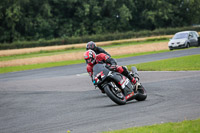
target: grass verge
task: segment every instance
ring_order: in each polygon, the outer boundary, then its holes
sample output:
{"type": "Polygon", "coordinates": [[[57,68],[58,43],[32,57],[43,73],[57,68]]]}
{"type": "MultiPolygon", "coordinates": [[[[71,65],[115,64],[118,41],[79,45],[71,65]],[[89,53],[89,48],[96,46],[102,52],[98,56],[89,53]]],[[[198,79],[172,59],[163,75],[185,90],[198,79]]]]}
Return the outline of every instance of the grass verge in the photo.
{"type": "Polygon", "coordinates": [[[134,53],[130,54],[118,55],[112,56],[112,58],[116,59],[129,57],[138,56],[144,55],[155,54],[167,52],[171,52],[168,50],[162,50],[158,51],[154,51],[148,52],[134,53]]]}
{"type": "MultiPolygon", "coordinates": [[[[43,63],[39,64],[27,65],[20,66],[4,67],[0,68],[0,73],[4,73],[13,72],[27,70],[37,69],[44,68],[53,67],[60,66],[69,65],[76,64],[85,63],[85,61],[83,60],[72,60],[68,61],[55,62],[47,63],[43,63]]],[[[111,57],[116,59],[120,58],[123,58],[135,56],[145,55],[149,54],[153,54],[167,52],[170,50],[162,50],[160,51],[145,52],[139,53],[127,54],[123,55],[113,56],[111,57]]]]}
{"type": "Polygon", "coordinates": [[[103,48],[107,48],[118,47],[131,45],[135,45],[148,44],[154,43],[167,42],[169,41],[169,38],[156,38],[158,39],[154,38],[156,39],[149,39],[142,41],[133,41],[129,42],[117,43],[113,43],[109,45],[101,46],[103,48]]]}
{"type": "Polygon", "coordinates": [[[116,131],[104,132],[102,133],[199,133],[200,129],[200,119],[196,119],[198,120],[187,120],[180,122],[174,123],[170,123],[158,124],[149,126],[137,127],[130,128],[116,131]]]}
{"type": "MultiPolygon", "coordinates": [[[[28,53],[24,54],[20,54],[7,56],[2,56],[0,57],[0,61],[5,61],[17,59],[29,58],[36,57],[48,56],[62,54],[74,52],[85,51],[85,47],[83,48],[75,48],[74,47],[70,48],[61,50],[43,51],[44,50],[37,52],[28,53]]],[[[149,39],[142,41],[136,41],[120,43],[115,43],[108,45],[104,46],[100,46],[105,49],[108,48],[112,48],[125,46],[134,45],[147,44],[163,42],[166,42],[170,39],[164,38],[157,38],[153,39],[149,39]]]]}
{"type": "Polygon", "coordinates": [[[86,61],[82,60],[73,60],[69,61],[55,62],[46,63],[36,64],[28,65],[18,66],[4,67],[0,68],[0,73],[16,72],[17,71],[30,70],[34,69],[47,68],[51,67],[62,66],[76,64],[84,63],[86,61]]]}
{"type": "MultiPolygon", "coordinates": [[[[161,60],[147,63],[136,64],[133,66],[136,66],[139,71],[181,71],[196,70],[200,70],[200,54],[196,55],[193,55],[181,57],[174,58],[161,60]]],[[[128,67],[129,71],[133,65],[129,65],[128,67]]]]}
{"type": "Polygon", "coordinates": [[[29,58],[36,57],[48,56],[55,55],[64,54],[74,52],[85,51],[85,49],[81,48],[77,48],[75,49],[60,50],[46,51],[41,50],[40,52],[34,52],[23,54],[12,55],[6,56],[0,56],[0,61],[5,61],[19,59],[29,58]]]}
{"type": "MultiPolygon", "coordinates": [[[[153,62],[137,64],[133,64],[138,68],[139,71],[175,71],[186,70],[184,71],[191,70],[200,70],[200,55],[190,55],[192,56],[187,56],[175,58],[167,59],[153,62]]],[[[4,67],[0,68],[0,73],[4,73],[11,72],[36,69],[44,68],[60,66],[76,64],[84,63],[86,61],[82,60],[72,60],[70,61],[63,61],[59,62],[45,63],[29,65],[18,66],[8,67],[4,67]]],[[[127,57],[144,55],[151,54],[166,52],[168,50],[163,50],[161,51],[147,52],[134,54],[130,54],[117,56],[113,56],[113,58],[123,58],[127,57]]],[[[132,65],[127,65],[128,69],[130,70],[132,65]]]]}

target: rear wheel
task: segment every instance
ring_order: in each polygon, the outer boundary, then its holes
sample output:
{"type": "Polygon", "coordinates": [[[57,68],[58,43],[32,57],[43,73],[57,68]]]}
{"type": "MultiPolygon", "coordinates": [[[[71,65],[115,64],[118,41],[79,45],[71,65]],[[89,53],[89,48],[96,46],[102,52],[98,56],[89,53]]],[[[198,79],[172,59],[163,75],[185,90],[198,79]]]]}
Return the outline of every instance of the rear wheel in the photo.
{"type": "Polygon", "coordinates": [[[137,94],[138,93],[135,99],[138,101],[144,101],[147,97],[146,91],[144,87],[142,85],[138,86],[137,94]]]}
{"type": "Polygon", "coordinates": [[[107,85],[104,89],[105,92],[110,99],[114,102],[120,105],[122,105],[126,104],[126,99],[124,95],[118,87],[114,87],[116,88],[107,85]]]}

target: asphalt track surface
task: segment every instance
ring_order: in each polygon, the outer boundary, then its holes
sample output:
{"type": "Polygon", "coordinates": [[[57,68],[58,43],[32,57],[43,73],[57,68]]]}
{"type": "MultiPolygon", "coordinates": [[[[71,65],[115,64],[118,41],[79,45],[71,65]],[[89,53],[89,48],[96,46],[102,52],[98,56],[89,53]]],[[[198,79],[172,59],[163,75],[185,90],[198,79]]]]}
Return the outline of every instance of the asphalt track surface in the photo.
{"type": "MultiPolygon", "coordinates": [[[[149,71],[147,72],[139,71],[141,81],[145,87],[148,95],[147,100],[142,102],[132,101],[123,106],[119,106],[112,102],[107,96],[103,94],[97,89],[95,90],[88,75],[86,73],[85,64],[78,64],[80,65],[75,65],[33,70],[9,73],[5,74],[0,74],[0,133],[65,133],[69,130],[72,133],[93,133],[137,126],[150,125],[158,123],[175,122],[185,120],[195,119],[200,117],[200,71],[188,71],[170,72],[166,71],[162,72],[153,72],[149,71]]],[[[187,49],[165,53],[126,58],[117,60],[120,65],[126,65],[134,63],[139,63],[170,58],[196,54],[200,54],[200,48],[195,48],[193,49],[187,49]]]]}

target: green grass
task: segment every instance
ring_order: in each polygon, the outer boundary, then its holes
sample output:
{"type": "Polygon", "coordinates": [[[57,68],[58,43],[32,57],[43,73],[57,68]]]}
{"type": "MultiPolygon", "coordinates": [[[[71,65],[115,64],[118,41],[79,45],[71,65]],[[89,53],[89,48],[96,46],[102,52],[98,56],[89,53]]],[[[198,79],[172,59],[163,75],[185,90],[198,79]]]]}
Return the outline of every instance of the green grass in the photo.
{"type": "MultiPolygon", "coordinates": [[[[193,55],[181,57],[173,58],[162,60],[146,63],[136,64],[133,66],[136,66],[139,71],[181,71],[196,70],[200,70],[200,54],[196,55],[193,55]]],[[[133,65],[129,65],[128,68],[130,69],[133,65]]]]}
{"type": "MultiPolygon", "coordinates": [[[[17,59],[30,58],[34,57],[38,57],[54,55],[69,53],[74,52],[85,51],[85,48],[75,48],[74,47],[70,48],[61,50],[43,51],[30,53],[25,54],[21,54],[8,56],[4,56],[0,57],[0,61],[5,61],[17,59]]],[[[156,41],[156,39],[148,39],[144,41],[137,41],[122,43],[114,43],[110,45],[104,46],[101,47],[103,48],[105,48],[118,47],[132,45],[147,44],[154,43],[165,42],[169,40],[165,38],[160,38],[159,40],[159,37],[156,41]]]]}
{"type": "Polygon", "coordinates": [[[62,66],[76,64],[84,63],[86,61],[82,60],[70,60],[72,61],[68,61],[54,62],[46,63],[36,64],[28,65],[18,66],[4,67],[0,68],[0,73],[16,72],[17,71],[30,70],[34,69],[47,68],[51,67],[62,66]]]}
{"type": "MultiPolygon", "coordinates": [[[[84,59],[82,60],[77,60],[63,61],[59,62],[45,63],[38,64],[28,65],[19,66],[5,67],[0,68],[0,73],[14,72],[17,71],[29,70],[36,69],[51,67],[61,66],[74,64],[85,63],[84,59]]],[[[136,56],[151,54],[161,53],[163,52],[167,52],[170,50],[162,50],[160,51],[145,52],[139,53],[129,54],[114,56],[111,58],[122,58],[136,56]]]]}
{"type": "Polygon", "coordinates": [[[159,38],[157,39],[149,39],[142,41],[134,41],[128,42],[118,43],[114,43],[110,45],[104,46],[102,46],[103,48],[118,47],[132,45],[148,44],[154,43],[167,42],[169,41],[169,39],[163,38],[162,37],[159,41],[159,38]]]}
{"type": "Polygon", "coordinates": [[[169,52],[169,50],[162,50],[158,51],[154,51],[148,52],[134,53],[130,54],[118,55],[112,56],[112,58],[116,59],[129,57],[138,56],[152,54],[156,54],[160,53],[169,52]]]}
{"type": "MultiPolygon", "coordinates": [[[[153,62],[138,64],[133,64],[141,71],[176,71],[185,70],[183,71],[192,70],[200,70],[200,55],[190,55],[192,56],[187,56],[175,58],[167,59],[153,62]]],[[[18,66],[8,67],[4,67],[0,68],[0,73],[4,73],[11,72],[27,70],[44,68],[51,67],[61,66],[74,64],[85,63],[85,61],[83,60],[73,60],[69,61],[65,61],[48,63],[35,64],[31,65],[18,66]]],[[[113,56],[113,58],[122,58],[126,57],[144,55],[149,54],[153,54],[157,53],[166,52],[164,49],[163,51],[149,52],[140,53],[136,54],[125,55],[117,56],[113,56]]],[[[134,65],[129,65],[128,67],[129,69],[134,65]]],[[[170,55],[170,52],[169,53],[170,55]]]]}
{"type": "Polygon", "coordinates": [[[156,124],[155,125],[139,127],[135,127],[121,130],[106,132],[102,132],[105,133],[199,133],[200,131],[200,119],[196,119],[198,120],[186,120],[181,122],[173,123],[156,124]]]}
{"type": "Polygon", "coordinates": [[[0,61],[5,61],[17,59],[22,59],[27,58],[38,57],[47,56],[56,55],[68,53],[74,52],[85,51],[85,49],[81,48],[77,48],[75,49],[67,49],[61,50],[47,51],[33,52],[34,53],[20,54],[16,55],[4,56],[0,57],[0,61]]]}

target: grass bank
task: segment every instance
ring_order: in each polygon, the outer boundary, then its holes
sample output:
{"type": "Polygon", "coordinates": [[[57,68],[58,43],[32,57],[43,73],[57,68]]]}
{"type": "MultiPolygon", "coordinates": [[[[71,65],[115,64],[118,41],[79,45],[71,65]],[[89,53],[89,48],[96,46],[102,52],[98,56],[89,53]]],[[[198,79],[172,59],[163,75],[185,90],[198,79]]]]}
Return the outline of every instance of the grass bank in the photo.
{"type": "Polygon", "coordinates": [[[121,130],[106,132],[102,132],[105,133],[199,133],[200,129],[200,119],[196,119],[198,120],[186,120],[181,122],[173,123],[168,123],[152,125],[151,126],[135,127],[121,130]]]}
{"type": "MultiPolygon", "coordinates": [[[[133,64],[137,67],[139,71],[178,71],[182,70],[186,71],[193,70],[200,70],[200,55],[190,55],[192,56],[187,56],[175,58],[168,59],[157,61],[146,63],[137,64],[133,64]]],[[[18,66],[8,67],[4,67],[0,69],[0,73],[4,73],[11,72],[27,70],[44,68],[60,66],[76,64],[82,63],[86,63],[85,62],[84,60],[73,60],[69,61],[65,61],[49,63],[45,63],[29,65],[18,66]]],[[[149,52],[140,53],[136,54],[130,54],[117,56],[113,56],[113,58],[123,58],[127,57],[145,55],[150,54],[154,54],[159,53],[166,52],[164,49],[163,51],[149,52]]],[[[133,65],[129,65],[128,68],[130,69],[133,65]]]]}
{"type": "Polygon", "coordinates": [[[82,60],[72,60],[70,61],[66,61],[56,62],[44,63],[38,64],[26,65],[18,66],[4,67],[0,68],[0,73],[16,72],[17,71],[31,70],[36,69],[47,68],[51,67],[62,66],[76,64],[84,63],[86,61],[82,60]]]}
{"type": "MultiPolygon", "coordinates": [[[[139,71],[181,71],[196,70],[200,70],[200,54],[196,55],[193,55],[181,57],[166,59],[152,62],[146,63],[136,64],[133,66],[136,66],[139,71]]],[[[129,69],[134,65],[129,65],[128,67],[129,69]]]]}
{"type": "MultiPolygon", "coordinates": [[[[37,69],[46,68],[60,66],[62,66],[76,64],[84,63],[86,62],[82,59],[83,60],[74,60],[64,61],[58,62],[42,63],[38,64],[26,65],[18,66],[4,67],[0,68],[0,73],[4,73],[13,72],[27,70],[37,69]]],[[[123,55],[111,56],[116,59],[121,58],[136,56],[151,54],[161,53],[170,51],[168,50],[163,50],[159,51],[145,52],[139,53],[127,54],[123,55]]]]}
{"type": "MultiPolygon", "coordinates": [[[[47,56],[63,54],[75,52],[85,51],[85,44],[84,47],[80,48],[78,48],[72,47],[74,46],[65,49],[57,50],[42,50],[37,52],[33,52],[22,54],[17,54],[6,56],[0,56],[0,61],[5,61],[17,59],[22,59],[27,58],[38,57],[47,56]]],[[[155,43],[166,42],[170,39],[165,37],[164,37],[162,38],[153,38],[140,41],[125,42],[121,43],[122,42],[112,43],[108,45],[102,46],[101,46],[103,49],[112,48],[127,46],[132,45],[148,44],[155,43]]]]}

